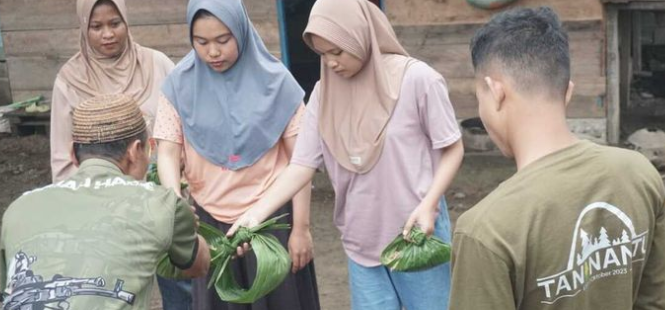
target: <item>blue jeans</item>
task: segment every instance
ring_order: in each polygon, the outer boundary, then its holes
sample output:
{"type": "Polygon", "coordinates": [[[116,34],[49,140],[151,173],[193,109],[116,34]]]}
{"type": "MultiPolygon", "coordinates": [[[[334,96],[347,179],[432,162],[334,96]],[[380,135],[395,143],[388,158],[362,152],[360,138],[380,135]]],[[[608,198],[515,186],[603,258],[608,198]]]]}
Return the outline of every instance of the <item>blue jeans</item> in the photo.
{"type": "Polygon", "coordinates": [[[162,298],[163,310],[192,310],[192,291],[191,280],[176,280],[168,279],[157,276],[158,284],[162,298]]]}
{"type": "MultiPolygon", "coordinates": [[[[448,306],[450,287],[450,264],[446,263],[424,271],[408,272],[393,272],[384,266],[369,267],[361,266],[348,258],[349,283],[351,292],[351,310],[400,310],[403,306],[408,310],[447,310],[448,306]]],[[[439,215],[437,219],[434,234],[445,242],[450,243],[451,237],[449,217],[445,200],[441,198],[439,215]]]]}

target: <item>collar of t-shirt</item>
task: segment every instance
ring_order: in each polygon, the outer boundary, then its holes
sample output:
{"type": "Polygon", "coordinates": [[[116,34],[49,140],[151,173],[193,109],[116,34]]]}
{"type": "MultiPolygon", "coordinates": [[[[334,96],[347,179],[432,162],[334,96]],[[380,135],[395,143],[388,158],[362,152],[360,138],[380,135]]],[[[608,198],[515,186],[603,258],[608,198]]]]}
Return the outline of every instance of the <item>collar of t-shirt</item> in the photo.
{"type": "Polygon", "coordinates": [[[80,166],[77,174],[85,172],[88,174],[96,175],[102,173],[110,175],[124,176],[124,174],[118,166],[110,161],[104,159],[96,158],[92,158],[83,161],[80,166]]]}

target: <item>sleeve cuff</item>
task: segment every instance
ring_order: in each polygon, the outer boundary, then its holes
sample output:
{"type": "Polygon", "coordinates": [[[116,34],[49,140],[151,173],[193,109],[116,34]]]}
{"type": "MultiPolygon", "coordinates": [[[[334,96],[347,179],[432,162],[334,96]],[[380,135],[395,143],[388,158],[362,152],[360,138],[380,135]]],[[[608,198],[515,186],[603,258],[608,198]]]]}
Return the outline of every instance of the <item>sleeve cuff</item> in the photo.
{"type": "Polygon", "coordinates": [[[321,168],[321,164],[319,164],[313,161],[310,161],[297,158],[293,157],[295,158],[292,158],[290,163],[293,164],[302,166],[314,169],[318,169],[321,168]]]}
{"type": "Polygon", "coordinates": [[[458,131],[450,137],[444,140],[437,141],[433,141],[432,144],[432,149],[441,149],[451,145],[461,139],[461,132],[458,131]]]}
{"type": "Polygon", "coordinates": [[[184,270],[188,269],[192,267],[196,259],[198,251],[199,245],[199,241],[198,234],[197,234],[194,245],[191,257],[189,261],[184,264],[180,264],[176,262],[169,256],[170,262],[176,267],[182,270],[184,270]]]}
{"type": "Polygon", "coordinates": [[[166,136],[162,136],[157,134],[153,134],[153,138],[156,140],[160,140],[167,141],[182,145],[184,143],[180,140],[177,140],[177,139],[166,136]]]}

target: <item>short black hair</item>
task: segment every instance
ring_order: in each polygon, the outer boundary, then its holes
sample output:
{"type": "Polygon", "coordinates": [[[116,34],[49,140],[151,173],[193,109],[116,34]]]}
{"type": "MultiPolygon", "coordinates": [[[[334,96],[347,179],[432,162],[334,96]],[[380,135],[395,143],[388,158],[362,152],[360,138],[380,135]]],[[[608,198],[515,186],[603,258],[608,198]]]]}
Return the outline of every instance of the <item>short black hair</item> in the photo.
{"type": "Polygon", "coordinates": [[[198,20],[202,18],[208,18],[212,17],[217,18],[216,16],[209,11],[204,9],[199,9],[193,16],[191,24],[189,28],[190,40],[190,44],[194,45],[193,44],[193,38],[194,40],[193,33],[193,29],[194,23],[198,20]]]}
{"type": "Polygon", "coordinates": [[[130,137],[120,140],[106,143],[86,144],[74,142],[74,154],[78,162],[80,163],[88,159],[94,158],[109,159],[118,162],[122,161],[126,154],[128,148],[134,141],[139,140],[146,146],[148,145],[148,135],[146,130],[142,131],[142,132],[130,137]]]}
{"type": "Polygon", "coordinates": [[[548,6],[538,8],[523,8],[510,10],[496,15],[485,25],[478,30],[472,40],[470,45],[473,64],[476,74],[482,73],[490,64],[512,78],[518,91],[528,91],[547,92],[554,98],[565,98],[570,79],[570,62],[568,38],[556,13],[548,6]]]}
{"type": "Polygon", "coordinates": [[[208,17],[215,17],[216,19],[216,16],[209,11],[204,9],[199,9],[195,14],[193,17],[192,22],[192,23],[201,18],[208,17]]]}

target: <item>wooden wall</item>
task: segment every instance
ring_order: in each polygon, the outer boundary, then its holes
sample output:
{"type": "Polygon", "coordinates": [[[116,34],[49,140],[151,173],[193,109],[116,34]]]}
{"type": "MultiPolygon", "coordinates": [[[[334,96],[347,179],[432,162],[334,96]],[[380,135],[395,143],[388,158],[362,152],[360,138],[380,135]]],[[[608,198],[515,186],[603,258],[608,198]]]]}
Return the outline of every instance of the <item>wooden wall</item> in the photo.
{"type": "MultiPolygon", "coordinates": [[[[413,56],[429,63],[447,79],[451,96],[458,118],[465,118],[477,116],[477,105],[473,81],[473,69],[470,56],[469,43],[476,30],[496,12],[478,9],[467,4],[465,0],[385,0],[386,12],[393,24],[398,37],[405,47],[413,56]]],[[[605,118],[604,96],[605,92],[603,8],[599,0],[578,0],[572,1],[550,0],[518,0],[512,7],[520,6],[531,7],[545,5],[552,7],[558,13],[569,33],[572,67],[572,78],[576,86],[575,94],[569,108],[569,118],[605,118]]]]}
{"type": "MultiPolygon", "coordinates": [[[[412,55],[429,63],[447,78],[458,118],[476,117],[477,111],[473,83],[473,75],[468,44],[476,29],[496,12],[473,8],[463,0],[385,0],[386,13],[393,24],[400,40],[412,55]]],[[[54,78],[62,64],[78,50],[79,33],[75,11],[75,0],[1,0],[0,5],[0,20],[13,96],[16,101],[37,94],[50,95],[54,78]]],[[[573,80],[576,84],[576,92],[569,110],[569,116],[579,118],[604,118],[606,114],[604,99],[605,94],[603,9],[599,0],[518,0],[513,6],[532,6],[549,5],[559,13],[569,31],[571,51],[573,80]]],[[[189,51],[185,13],[187,0],[127,0],[130,29],[137,43],[163,51],[176,62],[189,51]]],[[[279,55],[279,39],[276,0],[245,0],[251,18],[269,48],[274,54],[279,55]]]]}
{"type": "MultiPolygon", "coordinates": [[[[41,94],[50,97],[54,80],[59,68],[79,50],[79,32],[75,0],[1,0],[0,5],[0,28],[2,32],[12,93],[14,100],[20,100],[36,94],[41,94]]],[[[128,22],[135,41],[142,45],[160,50],[176,61],[183,57],[190,49],[185,19],[187,0],[126,0],[128,8],[128,22]]],[[[254,23],[268,47],[274,54],[279,55],[279,36],[275,1],[259,0],[245,0],[245,4],[254,23]]]]}
{"type": "MultiPolygon", "coordinates": [[[[1,39],[0,41],[0,106],[8,104],[12,102],[11,93],[8,74],[7,70],[7,66],[4,51],[4,47],[1,39]]],[[[0,39],[2,36],[0,33],[0,39]]]]}

